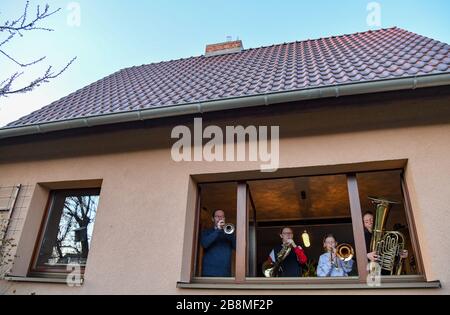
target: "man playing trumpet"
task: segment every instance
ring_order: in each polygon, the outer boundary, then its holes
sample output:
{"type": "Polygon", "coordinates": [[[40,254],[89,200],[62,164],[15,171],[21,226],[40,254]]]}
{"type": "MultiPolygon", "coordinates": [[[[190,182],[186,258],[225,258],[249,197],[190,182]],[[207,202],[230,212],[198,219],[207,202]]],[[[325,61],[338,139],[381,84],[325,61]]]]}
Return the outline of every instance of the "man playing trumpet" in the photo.
{"type": "Polygon", "coordinates": [[[232,252],[236,247],[236,240],[234,231],[230,230],[228,231],[224,231],[225,225],[225,214],[223,210],[217,209],[212,213],[212,220],[214,223],[214,228],[204,230],[201,235],[201,244],[204,250],[202,266],[202,277],[231,277],[231,262],[232,252]]]}

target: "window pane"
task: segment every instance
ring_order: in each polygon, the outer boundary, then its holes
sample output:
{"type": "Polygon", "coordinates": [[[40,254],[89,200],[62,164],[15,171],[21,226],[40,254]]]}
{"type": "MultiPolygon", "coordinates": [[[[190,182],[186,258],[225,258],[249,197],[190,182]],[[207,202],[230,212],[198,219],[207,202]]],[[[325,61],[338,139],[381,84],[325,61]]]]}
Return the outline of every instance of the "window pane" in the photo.
{"type": "Polygon", "coordinates": [[[56,191],[54,192],[37,260],[36,269],[61,269],[63,272],[68,263],[76,263],[83,267],[85,266],[89,251],[99,198],[99,190],[72,190],[70,191],[56,191]]]}
{"type": "Polygon", "coordinates": [[[283,261],[281,271],[271,276],[286,277],[336,277],[357,275],[356,258],[354,254],[348,261],[341,260],[330,254],[329,249],[345,243],[350,245],[355,250],[346,177],[345,175],[332,175],[328,176],[314,176],[252,181],[248,182],[250,194],[254,207],[249,207],[249,248],[254,241],[251,235],[251,230],[256,229],[256,252],[249,251],[249,277],[267,277],[267,271],[276,261],[286,239],[293,239],[294,243],[302,247],[302,253],[293,247],[283,261]],[[324,244],[324,237],[329,234],[333,235],[327,239],[331,245],[324,244]],[[256,268],[252,268],[254,261],[256,261],[256,268]],[[305,243],[309,238],[309,244],[305,243]]]}
{"type": "Polygon", "coordinates": [[[363,222],[365,229],[366,245],[368,252],[373,252],[377,251],[380,257],[381,275],[397,274],[397,270],[401,274],[417,274],[416,256],[411,243],[410,232],[407,221],[401,182],[401,170],[395,170],[393,171],[385,171],[361,173],[357,173],[357,179],[363,215],[363,222]],[[377,203],[381,203],[369,198],[391,201],[388,207],[379,209],[384,212],[377,212],[377,203]],[[385,223],[376,227],[376,214],[385,212],[386,218],[385,223]],[[374,241],[371,245],[372,239],[374,236],[373,230],[381,230],[379,237],[375,237],[382,243],[374,241]],[[406,250],[401,256],[400,253],[402,249],[406,250]],[[375,250],[374,246],[378,246],[378,250],[375,250]],[[381,246],[381,244],[386,244],[386,246],[381,246]]]}
{"type": "Polygon", "coordinates": [[[200,213],[196,267],[196,276],[203,277],[235,277],[235,260],[236,230],[226,230],[218,228],[221,220],[226,224],[232,224],[227,227],[236,227],[236,221],[237,185],[234,181],[230,183],[204,184],[199,185],[200,193],[200,213]]]}

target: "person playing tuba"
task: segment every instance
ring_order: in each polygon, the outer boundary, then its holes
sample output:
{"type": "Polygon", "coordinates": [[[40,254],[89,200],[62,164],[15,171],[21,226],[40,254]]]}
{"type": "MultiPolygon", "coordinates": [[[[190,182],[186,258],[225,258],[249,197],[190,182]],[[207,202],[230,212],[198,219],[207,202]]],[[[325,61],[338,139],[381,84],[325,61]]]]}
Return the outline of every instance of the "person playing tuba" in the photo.
{"type": "Polygon", "coordinates": [[[377,214],[378,218],[375,218],[374,214],[370,211],[366,211],[363,215],[364,235],[365,235],[366,247],[368,252],[367,255],[368,260],[372,263],[380,263],[381,267],[381,275],[386,275],[401,274],[402,261],[408,257],[408,251],[404,247],[404,238],[402,234],[394,231],[384,231],[384,229],[391,205],[398,202],[393,202],[383,199],[368,197],[377,207],[377,214]],[[386,263],[384,259],[380,255],[387,246],[381,246],[385,242],[391,244],[396,243],[397,249],[394,248],[396,259],[388,259],[389,264],[386,263]],[[377,219],[377,225],[374,229],[374,219],[377,219]],[[385,240],[386,236],[392,236],[392,237],[386,242],[385,240]],[[394,238],[398,238],[400,240],[394,243],[394,238]]]}
{"type": "Polygon", "coordinates": [[[302,267],[300,267],[308,261],[303,249],[299,246],[297,246],[293,239],[293,230],[289,227],[283,227],[280,231],[281,244],[272,249],[267,260],[263,266],[263,270],[266,277],[302,277],[302,267]]]}

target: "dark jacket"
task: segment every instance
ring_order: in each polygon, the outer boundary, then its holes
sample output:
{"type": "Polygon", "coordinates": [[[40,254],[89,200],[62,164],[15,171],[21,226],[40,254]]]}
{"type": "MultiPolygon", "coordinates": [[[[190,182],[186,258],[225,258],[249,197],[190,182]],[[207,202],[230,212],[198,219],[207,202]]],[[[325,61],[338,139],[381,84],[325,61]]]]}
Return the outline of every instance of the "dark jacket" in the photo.
{"type": "Polygon", "coordinates": [[[364,232],[366,245],[366,249],[368,253],[371,252],[371,248],[370,248],[372,237],[372,233],[371,233],[365,228],[364,227],[364,232]]]}
{"type": "MultiPolygon", "coordinates": [[[[281,264],[281,267],[279,277],[302,277],[302,269],[301,265],[307,263],[307,258],[304,252],[301,248],[297,246],[293,251],[292,249],[288,255],[281,264]]],[[[274,263],[278,254],[282,248],[282,245],[277,245],[273,250],[273,251],[269,257],[274,263]]]]}
{"type": "Polygon", "coordinates": [[[204,252],[202,266],[202,277],[231,277],[231,264],[232,250],[236,248],[236,243],[235,234],[225,234],[223,230],[214,228],[212,229],[203,230],[201,237],[201,244],[204,249],[204,252]]]}

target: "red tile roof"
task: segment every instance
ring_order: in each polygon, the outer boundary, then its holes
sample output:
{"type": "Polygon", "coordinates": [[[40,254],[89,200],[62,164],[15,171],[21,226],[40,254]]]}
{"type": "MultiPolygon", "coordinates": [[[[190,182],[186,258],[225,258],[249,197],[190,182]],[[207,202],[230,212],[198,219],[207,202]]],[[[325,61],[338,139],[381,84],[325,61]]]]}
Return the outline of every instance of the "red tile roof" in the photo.
{"type": "Polygon", "coordinates": [[[237,53],[209,57],[201,56],[126,68],[108,76],[83,88],[8,125],[13,127],[137,110],[205,101],[264,94],[269,93],[313,88],[325,86],[444,73],[450,73],[450,45],[398,28],[390,28],[380,30],[318,39],[301,41],[243,50],[237,53]]]}

